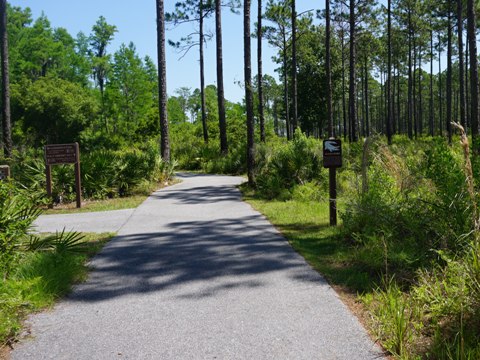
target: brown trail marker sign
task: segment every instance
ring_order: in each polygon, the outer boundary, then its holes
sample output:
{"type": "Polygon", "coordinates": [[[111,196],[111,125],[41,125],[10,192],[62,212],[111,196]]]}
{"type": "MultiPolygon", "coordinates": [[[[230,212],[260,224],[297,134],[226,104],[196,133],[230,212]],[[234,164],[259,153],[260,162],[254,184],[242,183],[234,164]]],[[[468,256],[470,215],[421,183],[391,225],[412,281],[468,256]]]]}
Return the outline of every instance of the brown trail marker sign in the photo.
{"type": "MultiPolygon", "coordinates": [[[[74,164],[75,166],[76,199],[76,204],[77,208],[81,208],[81,188],[80,165],[80,160],[79,147],[78,143],[73,143],[69,144],[53,144],[44,146],[46,167],[47,193],[48,197],[52,197],[52,189],[51,166],[61,164],[74,164]]],[[[48,206],[52,208],[52,205],[48,206]]]]}
{"type": "Polygon", "coordinates": [[[332,138],[323,141],[323,165],[325,168],[329,168],[329,190],[330,198],[329,202],[330,214],[330,226],[337,226],[337,214],[336,199],[337,195],[336,178],[336,168],[342,167],[342,155],[341,140],[332,138]]]}
{"type": "Polygon", "coordinates": [[[0,165],[0,181],[2,181],[8,179],[10,176],[10,167],[7,165],[0,165]]]}

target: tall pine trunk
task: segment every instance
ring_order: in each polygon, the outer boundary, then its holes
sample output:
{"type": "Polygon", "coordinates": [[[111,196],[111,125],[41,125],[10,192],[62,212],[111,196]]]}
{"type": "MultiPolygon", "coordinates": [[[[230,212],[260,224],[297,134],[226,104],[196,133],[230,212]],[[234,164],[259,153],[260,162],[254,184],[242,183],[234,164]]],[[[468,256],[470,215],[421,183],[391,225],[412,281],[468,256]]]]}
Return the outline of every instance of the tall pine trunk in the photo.
{"type": "Polygon", "coordinates": [[[285,29],[283,29],[283,66],[284,88],[284,98],[285,116],[287,139],[289,141],[292,137],[291,130],[291,126],[289,110],[289,106],[288,85],[288,76],[287,71],[288,73],[287,58],[287,42],[285,29]]]}
{"type": "Polygon", "coordinates": [[[447,96],[446,103],[446,127],[449,145],[452,141],[452,131],[451,127],[452,115],[452,32],[451,9],[449,4],[447,27],[448,25],[447,34],[447,73],[446,96],[447,96]]]}
{"type": "Polygon", "coordinates": [[[1,68],[2,76],[2,122],[3,138],[4,154],[6,158],[10,158],[12,154],[12,149],[13,147],[11,135],[11,124],[10,101],[10,93],[8,47],[7,18],[7,4],[6,0],[0,0],[0,31],[1,45],[0,52],[1,50],[2,70],[1,68]]]}
{"type": "Polygon", "coordinates": [[[204,142],[208,143],[209,140],[208,135],[207,119],[206,108],[205,87],[204,66],[204,23],[203,0],[200,0],[199,5],[199,37],[200,59],[200,74],[201,90],[200,88],[201,96],[201,116],[203,132],[204,142]]]}
{"type": "Polygon", "coordinates": [[[419,102],[418,111],[418,128],[420,136],[422,136],[423,132],[423,101],[422,80],[422,49],[420,45],[418,53],[419,57],[418,62],[418,98],[419,102]]]}
{"type": "Polygon", "coordinates": [[[291,14],[292,20],[292,122],[293,134],[298,126],[298,110],[297,75],[297,49],[296,45],[297,41],[296,26],[296,0],[291,0],[292,12],[292,16],[291,14]]]}
{"type": "Polygon", "coordinates": [[[259,102],[258,111],[259,111],[260,139],[261,142],[265,142],[265,128],[264,107],[263,84],[263,77],[262,54],[262,0],[258,0],[257,37],[257,53],[258,75],[258,98],[259,102]]]}
{"type": "Polygon", "coordinates": [[[459,88],[460,102],[460,122],[462,126],[466,129],[466,111],[465,88],[465,80],[464,63],[463,40],[463,0],[457,0],[457,29],[458,45],[459,67],[459,82],[460,90],[459,88]]]}
{"type": "Polygon", "coordinates": [[[433,82],[433,30],[431,20],[430,22],[430,91],[429,112],[429,135],[433,137],[434,135],[434,103],[433,82]]]}
{"type": "Polygon", "coordinates": [[[326,52],[326,64],[327,86],[327,114],[328,134],[329,138],[334,136],[333,118],[332,103],[332,88],[331,65],[331,56],[330,39],[331,35],[330,16],[330,0],[326,0],[326,36],[325,40],[326,52]]]}
{"type": "Polygon", "coordinates": [[[164,6],[164,0],[156,0],[157,22],[157,37],[158,69],[159,95],[159,110],[160,120],[161,142],[161,155],[163,160],[169,162],[170,160],[170,151],[169,134],[167,110],[167,101],[166,78],[166,67],[165,44],[165,29],[164,6]]]}
{"type": "Polygon", "coordinates": [[[246,108],[247,118],[247,165],[248,181],[251,186],[253,186],[255,181],[254,178],[254,126],[253,103],[251,72],[251,49],[250,26],[250,6],[251,8],[250,0],[244,0],[244,65],[245,87],[246,108]]]}
{"type": "Polygon", "coordinates": [[[342,28],[341,33],[341,52],[342,60],[341,58],[342,68],[342,104],[343,126],[343,133],[344,141],[348,140],[347,139],[347,115],[346,104],[346,100],[345,71],[345,38],[344,31],[342,28]]]}
{"type": "Polygon", "coordinates": [[[439,132],[440,136],[443,136],[443,93],[442,84],[441,63],[441,36],[442,35],[438,34],[438,48],[439,46],[438,55],[439,63],[438,65],[439,69],[438,73],[439,81],[439,132]]]}
{"type": "Polygon", "coordinates": [[[218,109],[219,121],[220,143],[220,149],[222,154],[225,155],[228,153],[227,130],[225,108],[224,90],[223,71],[223,54],[222,35],[221,12],[221,0],[215,0],[215,12],[216,34],[216,56],[217,62],[216,66],[217,78],[217,87],[218,109]]]}
{"type": "Polygon", "coordinates": [[[412,114],[413,110],[412,97],[413,99],[412,92],[412,36],[411,11],[409,8],[408,13],[408,24],[409,22],[408,29],[408,97],[407,126],[408,136],[411,140],[413,138],[413,134],[412,123],[413,118],[412,114]]]}
{"type": "Polygon", "coordinates": [[[479,111],[478,107],[479,103],[478,94],[478,62],[477,55],[476,32],[476,25],[475,0],[467,0],[467,26],[470,56],[470,78],[471,108],[470,112],[471,114],[471,123],[473,142],[473,148],[476,154],[480,153],[480,148],[476,141],[479,133],[479,111]]]}
{"type": "Polygon", "coordinates": [[[387,48],[388,46],[387,67],[387,108],[386,129],[388,142],[389,146],[392,142],[392,132],[391,128],[392,122],[392,115],[393,111],[392,107],[391,90],[391,85],[392,79],[391,74],[392,60],[391,27],[391,0],[388,0],[388,8],[387,6],[388,20],[387,31],[388,41],[387,48]]]}
{"type": "Polygon", "coordinates": [[[356,24],[355,9],[355,0],[350,0],[349,7],[350,39],[350,58],[349,62],[350,64],[349,75],[350,73],[349,80],[349,120],[351,128],[351,139],[354,143],[358,140],[356,128],[356,81],[356,35],[355,28],[356,24]]]}

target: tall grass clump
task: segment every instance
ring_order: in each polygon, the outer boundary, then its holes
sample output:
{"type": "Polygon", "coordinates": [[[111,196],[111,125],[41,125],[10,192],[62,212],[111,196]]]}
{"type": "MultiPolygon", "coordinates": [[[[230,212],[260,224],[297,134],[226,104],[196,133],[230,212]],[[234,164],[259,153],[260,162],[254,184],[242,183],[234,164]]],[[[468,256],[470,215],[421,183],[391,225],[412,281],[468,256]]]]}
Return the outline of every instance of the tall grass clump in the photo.
{"type": "Polygon", "coordinates": [[[358,255],[371,266],[368,256],[377,253],[379,259],[371,270],[377,272],[380,284],[375,292],[362,296],[371,314],[371,324],[375,333],[389,352],[402,359],[480,359],[480,276],[478,234],[479,228],[477,203],[478,198],[473,181],[473,173],[470,161],[468,140],[463,132],[460,147],[447,145],[443,139],[435,139],[425,142],[415,154],[418,159],[412,162],[409,155],[400,157],[391,163],[398,154],[394,146],[385,151],[382,146],[375,152],[368,169],[368,189],[361,191],[345,215],[345,235],[351,234],[357,243],[358,255]],[[407,184],[411,178],[413,186],[407,184]]]}

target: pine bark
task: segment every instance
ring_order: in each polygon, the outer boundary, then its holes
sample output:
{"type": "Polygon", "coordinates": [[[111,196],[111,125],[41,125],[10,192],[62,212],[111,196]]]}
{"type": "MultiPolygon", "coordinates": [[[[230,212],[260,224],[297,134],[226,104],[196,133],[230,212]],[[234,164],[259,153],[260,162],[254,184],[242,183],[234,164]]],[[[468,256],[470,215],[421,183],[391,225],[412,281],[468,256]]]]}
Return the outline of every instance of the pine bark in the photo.
{"type": "Polygon", "coordinates": [[[262,52],[262,0],[258,0],[257,36],[257,53],[258,75],[258,98],[259,102],[258,109],[259,115],[260,137],[260,142],[265,142],[265,126],[264,107],[263,84],[263,75],[262,52]]]}
{"type": "Polygon", "coordinates": [[[298,110],[297,75],[297,49],[296,18],[296,0],[292,0],[292,16],[291,14],[292,20],[292,122],[292,128],[294,134],[298,125],[298,110]]]}
{"type": "Polygon", "coordinates": [[[458,45],[459,67],[459,82],[460,90],[459,88],[460,104],[460,122],[462,126],[466,129],[466,110],[465,87],[465,76],[464,67],[463,34],[463,0],[457,0],[457,29],[458,45]]]}
{"type": "Polygon", "coordinates": [[[357,117],[356,108],[356,44],[355,19],[356,21],[355,12],[355,0],[350,0],[349,7],[350,39],[350,57],[349,62],[350,66],[349,73],[349,81],[350,79],[349,88],[349,120],[351,128],[351,140],[355,143],[358,139],[356,127],[356,119],[357,117]]]}
{"type": "Polygon", "coordinates": [[[244,65],[245,87],[246,108],[247,118],[247,165],[248,181],[251,186],[255,184],[254,173],[254,127],[253,104],[252,84],[251,75],[251,49],[250,26],[250,6],[251,8],[250,0],[244,0],[244,65]]]}
{"type": "Polygon", "coordinates": [[[393,110],[392,110],[391,87],[391,83],[392,79],[391,74],[392,61],[391,26],[391,0],[388,0],[388,10],[387,8],[388,16],[388,23],[387,27],[388,27],[387,31],[388,41],[387,72],[387,109],[386,128],[388,144],[391,145],[392,143],[392,132],[391,128],[392,122],[392,116],[393,110]]]}
{"type": "Polygon", "coordinates": [[[10,101],[10,92],[9,69],[8,41],[7,24],[7,4],[6,0],[0,0],[0,28],[1,48],[0,46],[1,53],[2,67],[1,71],[2,75],[2,122],[3,138],[4,154],[6,158],[10,158],[12,154],[12,149],[13,147],[11,133],[11,124],[10,101]]]}
{"type": "Polygon", "coordinates": [[[479,104],[478,93],[478,62],[477,55],[476,32],[476,23],[475,0],[467,0],[467,24],[470,58],[470,89],[471,97],[470,104],[471,122],[472,136],[474,139],[473,144],[475,153],[480,153],[479,145],[475,141],[479,133],[479,121],[478,117],[479,113],[478,104],[479,104]]]}
{"type": "Polygon", "coordinates": [[[201,87],[200,91],[201,95],[201,117],[203,133],[204,142],[208,143],[209,139],[208,135],[207,118],[206,109],[205,86],[204,63],[204,17],[203,0],[200,0],[199,5],[199,37],[200,59],[200,79],[201,87]]]}
{"type": "Polygon", "coordinates": [[[449,145],[452,141],[452,131],[451,127],[452,115],[452,31],[451,10],[449,9],[448,17],[447,42],[447,73],[446,96],[447,96],[446,103],[446,127],[449,145]]]}
{"type": "Polygon", "coordinates": [[[165,28],[164,5],[164,0],[156,0],[157,22],[157,37],[158,69],[159,93],[159,112],[160,118],[161,146],[161,155],[163,160],[169,162],[170,160],[170,151],[169,134],[167,110],[166,69],[165,42],[165,28]]]}
{"type": "Polygon", "coordinates": [[[327,86],[327,111],[328,133],[329,138],[334,136],[333,118],[332,105],[332,89],[331,66],[331,57],[330,38],[331,34],[330,15],[330,0],[326,0],[326,44],[325,42],[326,50],[326,64],[327,86]]]}
{"type": "Polygon", "coordinates": [[[226,124],[225,103],[224,92],[223,69],[223,53],[222,36],[221,13],[221,0],[216,0],[215,3],[216,42],[216,49],[217,69],[216,67],[217,75],[217,93],[219,122],[220,142],[220,150],[223,155],[228,154],[228,148],[226,124]]]}

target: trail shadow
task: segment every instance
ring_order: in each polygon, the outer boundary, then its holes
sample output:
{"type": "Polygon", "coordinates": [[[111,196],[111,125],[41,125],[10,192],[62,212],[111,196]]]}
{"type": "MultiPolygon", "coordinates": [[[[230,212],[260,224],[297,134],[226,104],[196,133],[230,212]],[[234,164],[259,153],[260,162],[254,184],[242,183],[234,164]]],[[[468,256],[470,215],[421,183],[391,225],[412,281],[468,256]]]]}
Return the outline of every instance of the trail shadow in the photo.
{"type": "Polygon", "coordinates": [[[209,204],[227,201],[241,201],[241,194],[238,189],[230,185],[213,186],[203,186],[187,189],[189,190],[181,189],[167,189],[153,194],[150,197],[156,200],[172,200],[179,203],[195,205],[196,204],[209,204]]]}
{"type": "Polygon", "coordinates": [[[222,291],[234,288],[252,288],[269,285],[265,274],[288,270],[284,275],[292,281],[324,283],[321,277],[312,271],[275,230],[260,214],[236,219],[221,219],[213,221],[195,221],[168,223],[164,232],[119,236],[112,240],[92,262],[94,268],[87,282],[78,286],[68,299],[74,301],[100,301],[121,296],[162,291],[170,292],[172,296],[187,298],[202,298],[212,296],[222,291]],[[180,292],[176,292],[178,287],[183,287],[180,292]]]}

